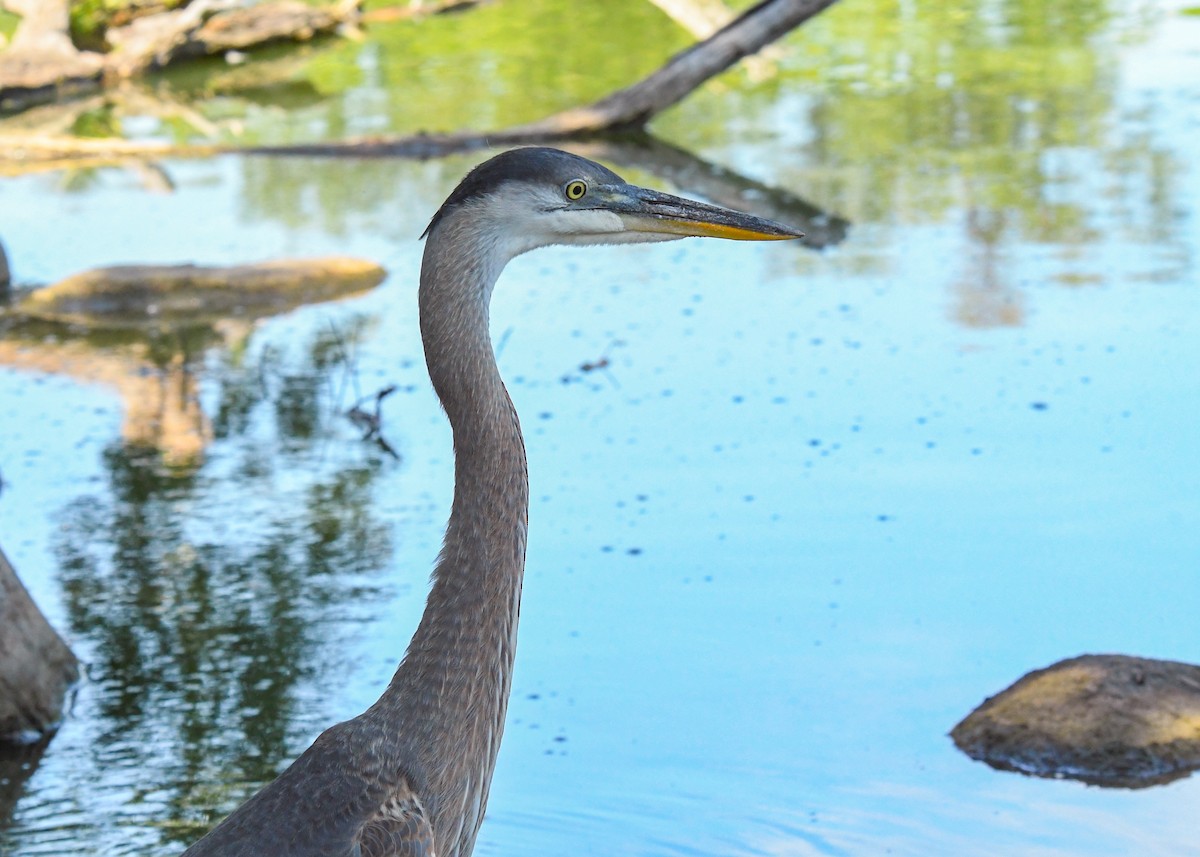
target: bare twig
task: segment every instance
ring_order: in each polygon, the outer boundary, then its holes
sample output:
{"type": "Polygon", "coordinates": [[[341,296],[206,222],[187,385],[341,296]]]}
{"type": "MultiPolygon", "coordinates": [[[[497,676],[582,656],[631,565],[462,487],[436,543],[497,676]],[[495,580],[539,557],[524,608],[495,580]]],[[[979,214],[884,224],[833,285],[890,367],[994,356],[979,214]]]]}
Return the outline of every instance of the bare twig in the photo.
{"type": "Polygon", "coordinates": [[[394,384],[390,384],[379,390],[372,396],[362,398],[346,412],[346,417],[363,432],[362,441],[373,441],[386,453],[398,461],[400,456],[382,434],[382,421],[381,404],[383,399],[395,392],[399,388],[394,384]],[[363,407],[370,399],[374,399],[374,407],[372,411],[367,410],[363,407]]]}

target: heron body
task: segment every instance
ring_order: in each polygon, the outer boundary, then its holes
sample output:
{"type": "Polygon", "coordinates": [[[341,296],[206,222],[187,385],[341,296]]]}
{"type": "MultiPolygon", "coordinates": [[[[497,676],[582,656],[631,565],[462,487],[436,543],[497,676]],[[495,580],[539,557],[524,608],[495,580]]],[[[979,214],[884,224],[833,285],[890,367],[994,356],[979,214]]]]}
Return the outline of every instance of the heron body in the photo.
{"type": "Polygon", "coordinates": [[[427,228],[419,295],[422,336],[430,378],[454,431],[455,491],[447,531],[422,619],[392,680],[378,701],[357,717],[329,728],[285,771],[185,852],[184,857],[470,857],[484,814],[510,692],[526,548],[528,484],[524,446],[517,415],[500,376],[490,341],[488,312],[492,289],[508,260],[531,249],[552,244],[632,243],[698,235],[759,240],[801,237],[797,232],[770,221],[632,186],[601,165],[556,149],[528,148],[504,152],[472,170],[447,199],[427,228]]]}

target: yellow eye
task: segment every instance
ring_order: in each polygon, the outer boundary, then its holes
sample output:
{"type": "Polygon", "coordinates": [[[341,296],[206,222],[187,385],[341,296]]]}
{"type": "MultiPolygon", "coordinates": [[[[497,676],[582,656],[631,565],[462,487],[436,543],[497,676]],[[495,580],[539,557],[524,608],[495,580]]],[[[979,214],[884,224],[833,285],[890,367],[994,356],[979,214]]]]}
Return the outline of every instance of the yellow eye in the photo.
{"type": "Polygon", "coordinates": [[[574,180],[567,183],[564,188],[564,192],[567,198],[573,201],[581,199],[587,192],[587,184],[581,180],[574,180]]]}

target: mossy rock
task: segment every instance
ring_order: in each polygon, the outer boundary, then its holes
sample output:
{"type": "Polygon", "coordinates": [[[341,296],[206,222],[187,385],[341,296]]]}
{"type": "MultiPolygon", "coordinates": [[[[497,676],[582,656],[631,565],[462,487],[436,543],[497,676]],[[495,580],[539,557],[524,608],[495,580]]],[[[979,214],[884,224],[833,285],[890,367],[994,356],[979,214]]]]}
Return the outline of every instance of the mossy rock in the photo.
{"type": "Polygon", "coordinates": [[[957,747],[969,756],[997,768],[1044,777],[1075,779],[1098,786],[1137,788],[1159,784],[1183,777],[1200,767],[1200,665],[1122,655],[1082,655],[1030,673],[1000,693],[986,700],[950,732],[957,747]]]}

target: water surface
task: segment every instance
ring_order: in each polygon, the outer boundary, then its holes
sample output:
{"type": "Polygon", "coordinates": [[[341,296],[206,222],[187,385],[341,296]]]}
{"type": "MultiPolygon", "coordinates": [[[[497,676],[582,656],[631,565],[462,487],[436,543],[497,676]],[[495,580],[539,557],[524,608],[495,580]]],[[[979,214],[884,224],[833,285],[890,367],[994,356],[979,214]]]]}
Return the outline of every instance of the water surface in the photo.
{"type": "MultiPolygon", "coordinates": [[[[514,261],[498,286],[492,317],[501,365],[527,432],[533,500],[521,639],[509,721],[478,854],[803,855],[1179,855],[1196,853],[1194,779],[1133,793],[1001,774],[959,755],[945,734],[972,707],[1028,670],[1083,652],[1116,652],[1200,662],[1200,433],[1200,239],[1195,142],[1200,125],[1200,20],[1177,5],[1124,2],[859,3],[840,5],[790,38],[764,81],[733,71],[654,123],[661,137],[851,221],[846,240],[828,249],[696,241],[645,247],[546,250],[514,261]]],[[[148,367],[188,366],[201,450],[160,433],[171,458],[135,430],[119,389],[43,370],[0,368],[0,541],[39,603],[90,666],[74,707],[0,831],[0,851],[17,855],[173,855],[299,753],[326,724],[357,714],[380,693],[416,624],[452,492],[450,434],[425,378],[414,307],[420,231],[472,158],[423,163],[234,157],[163,163],[175,191],[156,195],[137,171],[111,169],[6,180],[0,190],[0,231],[19,282],[46,283],[86,267],[124,261],[238,263],[279,255],[350,253],[380,260],[392,274],[372,295],[215,333],[159,335],[137,353],[148,367]],[[388,384],[382,430],[399,459],[361,437],[341,412],[388,384]]],[[[643,1],[605,4],[608,26],[572,27],[561,2],[506,2],[429,24],[379,27],[365,43],[311,45],[268,86],[247,87],[216,63],[154,84],[229,138],[271,141],[524,121],[632,80],[688,41],[643,1]]],[[[81,117],[81,127],[190,139],[201,122],[104,104],[81,117]]],[[[95,343],[110,359],[124,344],[95,343]]]]}

